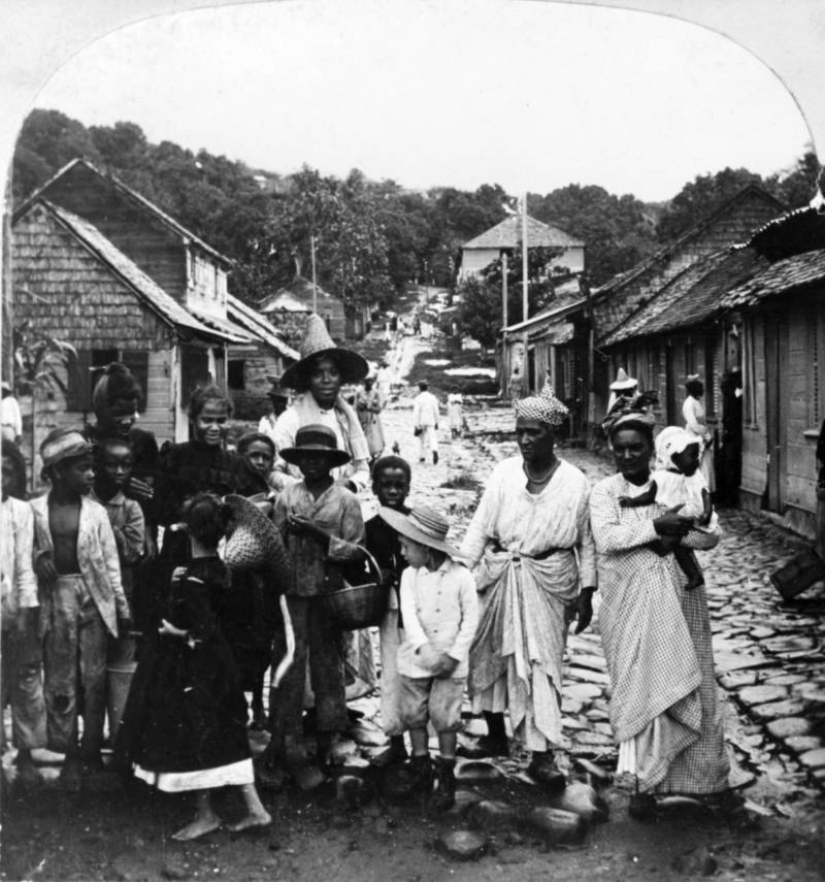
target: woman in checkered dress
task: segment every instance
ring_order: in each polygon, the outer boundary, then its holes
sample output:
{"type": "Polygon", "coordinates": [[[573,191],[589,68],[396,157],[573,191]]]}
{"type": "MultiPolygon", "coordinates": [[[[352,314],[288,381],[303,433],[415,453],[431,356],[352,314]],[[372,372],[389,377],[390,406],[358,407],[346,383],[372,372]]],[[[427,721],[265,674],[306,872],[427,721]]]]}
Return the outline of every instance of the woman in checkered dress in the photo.
{"type": "Polygon", "coordinates": [[[602,598],[600,630],[612,685],[610,716],[619,749],[618,772],[635,774],[636,790],[629,809],[634,817],[648,817],[655,808],[655,796],[678,793],[704,797],[727,792],[729,767],[714,672],[709,617],[704,587],[685,592],[686,578],[671,552],[677,544],[701,550],[716,546],[719,536],[690,530],[692,520],[654,503],[638,507],[621,507],[619,497],[640,495],[649,485],[651,456],[653,452],[653,419],[646,414],[627,414],[611,427],[610,438],[619,473],[596,484],[590,496],[591,525],[597,551],[598,582],[602,598]]]}

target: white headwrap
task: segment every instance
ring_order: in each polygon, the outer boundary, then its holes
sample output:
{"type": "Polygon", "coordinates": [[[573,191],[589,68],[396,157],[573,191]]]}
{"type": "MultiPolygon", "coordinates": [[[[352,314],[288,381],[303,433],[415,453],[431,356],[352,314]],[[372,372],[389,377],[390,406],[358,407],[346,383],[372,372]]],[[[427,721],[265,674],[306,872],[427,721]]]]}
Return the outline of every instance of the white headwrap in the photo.
{"type": "Polygon", "coordinates": [[[684,428],[677,426],[670,426],[663,429],[655,439],[656,464],[657,468],[666,469],[673,468],[672,455],[682,453],[689,445],[699,443],[697,437],[687,432],[684,428]]]}

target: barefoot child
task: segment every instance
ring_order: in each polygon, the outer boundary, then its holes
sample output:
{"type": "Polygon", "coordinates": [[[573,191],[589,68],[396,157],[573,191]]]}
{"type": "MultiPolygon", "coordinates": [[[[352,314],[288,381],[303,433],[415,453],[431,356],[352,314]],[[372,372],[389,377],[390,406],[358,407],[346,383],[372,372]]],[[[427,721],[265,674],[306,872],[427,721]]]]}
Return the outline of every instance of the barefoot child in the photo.
{"type": "MultiPolygon", "coordinates": [[[[134,460],[129,441],[123,438],[105,438],[99,442],[96,451],[95,483],[89,497],[104,506],[113,531],[117,547],[123,589],[131,609],[135,610],[134,589],[136,568],[144,553],[145,533],[145,519],[139,502],[126,497],[124,490],[130,479],[134,460]]],[[[136,642],[133,636],[121,634],[117,639],[109,639],[108,660],[110,664],[133,663],[136,659],[136,642]]]]}
{"type": "Polygon", "coordinates": [[[182,841],[196,839],[220,827],[222,823],[212,804],[212,790],[225,786],[239,786],[245,802],[247,815],[228,829],[235,832],[251,831],[269,826],[271,818],[258,797],[246,731],[246,704],[231,649],[221,630],[221,617],[233,602],[227,569],[217,554],[218,543],[225,534],[232,511],[214,494],[200,493],[183,505],[182,516],[192,555],[188,566],[175,569],[166,615],[139,662],[122,723],[118,748],[122,757],[133,763],[135,776],[166,792],[196,791],[196,817],[172,837],[182,841]]]}
{"type": "Polygon", "coordinates": [[[131,629],[130,608],[122,588],[116,541],[104,507],[89,498],[94,476],[91,447],[79,431],[58,428],[47,435],[40,448],[44,476],[52,482],[51,491],[31,502],[35,524],[34,568],[37,575],[41,608],[40,629],[44,632],[44,683],[49,748],[67,754],[60,779],[69,791],[79,790],[82,775],[100,770],[105,711],[105,685],[107,638],[131,629]],[[83,717],[83,740],[78,744],[78,715],[83,717]]]}
{"type": "Polygon", "coordinates": [[[469,571],[452,559],[459,552],[446,542],[449,524],[434,510],[421,506],[406,515],[389,508],[380,509],[380,516],[400,534],[401,549],[408,565],[401,578],[401,609],[405,636],[399,652],[398,665],[400,676],[400,718],[410,732],[412,747],[411,773],[416,787],[429,792],[431,776],[427,724],[431,722],[438,735],[440,755],[437,774],[438,787],[434,803],[439,810],[449,809],[455,802],[455,756],[462,701],[468,670],[469,649],[479,622],[475,582],[469,571]]]}
{"type": "Polygon", "coordinates": [[[20,781],[27,787],[39,782],[39,775],[32,761],[31,750],[46,746],[46,720],[41,671],[41,649],[37,629],[37,586],[32,565],[34,523],[31,508],[22,498],[14,498],[25,488],[26,468],[22,454],[12,442],[3,438],[0,448],[2,455],[2,501],[0,509],[2,543],[0,541],[0,582],[2,586],[2,629],[0,640],[2,707],[11,704],[13,741],[17,749],[16,766],[20,781]]]}
{"type": "MultiPolygon", "coordinates": [[[[367,550],[372,554],[381,570],[383,581],[389,592],[388,608],[380,625],[381,689],[381,715],[384,732],[390,737],[390,748],[381,758],[382,763],[402,762],[408,758],[403,735],[404,730],[398,715],[399,674],[397,656],[403,634],[399,608],[400,577],[406,563],[402,555],[398,533],[389,526],[386,521],[377,514],[365,523],[367,550]]],[[[410,510],[405,504],[411,485],[411,468],[407,461],[397,456],[385,456],[376,461],[373,470],[373,491],[380,505],[406,515],[410,510]]]]}
{"type": "MultiPolygon", "coordinates": [[[[363,542],[364,528],[358,497],[332,478],[331,471],[350,462],[350,454],[337,447],[335,433],[325,425],[313,424],[297,429],[294,446],[278,451],[285,462],[300,467],[304,480],[286,487],[275,500],[274,523],[282,535],[291,560],[293,582],[287,593],[287,602],[295,633],[295,659],[279,686],[271,692],[270,704],[272,739],[259,764],[260,779],[271,786],[277,786],[283,777],[287,748],[296,742],[301,731],[304,690],[308,660],[311,685],[315,698],[317,739],[316,763],[324,766],[335,734],[345,729],[348,722],[345,700],[342,635],[320,602],[320,596],[330,590],[342,564],[355,561],[363,565],[363,552],[358,546],[363,542]]],[[[283,649],[276,638],[275,655],[283,655],[283,649]]]]}
{"type": "MultiPolygon", "coordinates": [[[[714,516],[710,495],[704,478],[700,470],[701,452],[699,443],[695,438],[680,427],[672,426],[663,429],[656,439],[657,468],[653,471],[649,488],[642,494],[632,497],[620,497],[619,502],[622,507],[637,507],[655,502],[672,509],[677,507],[680,515],[694,518],[696,528],[701,529],[708,526],[714,516]]],[[[704,579],[693,550],[677,544],[673,552],[677,562],[688,579],[685,589],[692,590],[704,584],[704,579]]]]}

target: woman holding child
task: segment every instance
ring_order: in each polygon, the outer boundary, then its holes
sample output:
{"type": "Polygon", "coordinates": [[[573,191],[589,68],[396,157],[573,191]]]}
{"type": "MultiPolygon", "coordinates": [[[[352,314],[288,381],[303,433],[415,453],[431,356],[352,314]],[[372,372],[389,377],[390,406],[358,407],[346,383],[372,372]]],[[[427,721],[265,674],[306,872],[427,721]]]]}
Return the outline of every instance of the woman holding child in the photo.
{"type": "Polygon", "coordinates": [[[709,619],[705,591],[701,583],[686,591],[687,580],[672,552],[677,547],[707,549],[719,542],[714,527],[703,533],[693,529],[693,520],[654,501],[636,507],[623,501],[640,495],[650,488],[653,442],[653,418],[648,414],[632,413],[621,416],[610,428],[610,441],[619,474],[597,483],[590,496],[590,517],[597,550],[599,586],[601,591],[600,630],[612,686],[610,718],[619,746],[619,771],[636,775],[637,791],[631,799],[630,814],[638,818],[649,817],[655,808],[655,795],[678,793],[702,797],[727,791],[728,764],[714,672],[709,619]]]}

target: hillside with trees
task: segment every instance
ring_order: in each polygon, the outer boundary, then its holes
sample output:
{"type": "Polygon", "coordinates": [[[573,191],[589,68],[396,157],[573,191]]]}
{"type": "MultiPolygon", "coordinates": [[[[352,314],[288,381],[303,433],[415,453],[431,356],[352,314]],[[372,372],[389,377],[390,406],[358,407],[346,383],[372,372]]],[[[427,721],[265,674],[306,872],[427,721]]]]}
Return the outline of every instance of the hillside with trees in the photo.
{"type": "MultiPolygon", "coordinates": [[[[168,141],[152,145],[139,125],[130,122],[88,127],[56,110],[34,110],[22,126],[13,162],[13,198],[17,205],[71,160],[81,156],[121,179],[236,262],[229,282],[233,293],[253,305],[300,274],[310,275],[310,237],[315,237],[318,284],[348,301],[389,305],[410,281],[453,287],[459,265],[462,244],[504,219],[510,195],[498,184],[485,184],[470,192],[443,186],[415,192],[392,180],[372,181],[355,168],[343,179],[306,167],[290,175],[257,169],[201,149],[196,152],[168,141]]],[[[598,286],[679,235],[747,183],[759,183],[791,208],[806,203],[812,197],[819,165],[811,152],[786,173],[765,179],[742,168],[697,177],[665,205],[647,205],[631,194],[618,196],[597,185],[570,184],[544,195],[530,194],[527,204],[531,215],[586,241],[588,283],[598,286]]],[[[552,290],[536,291],[537,303],[552,300],[552,290]]],[[[501,284],[493,267],[483,284],[501,284]]],[[[488,318],[500,322],[500,312],[488,318]]]]}

